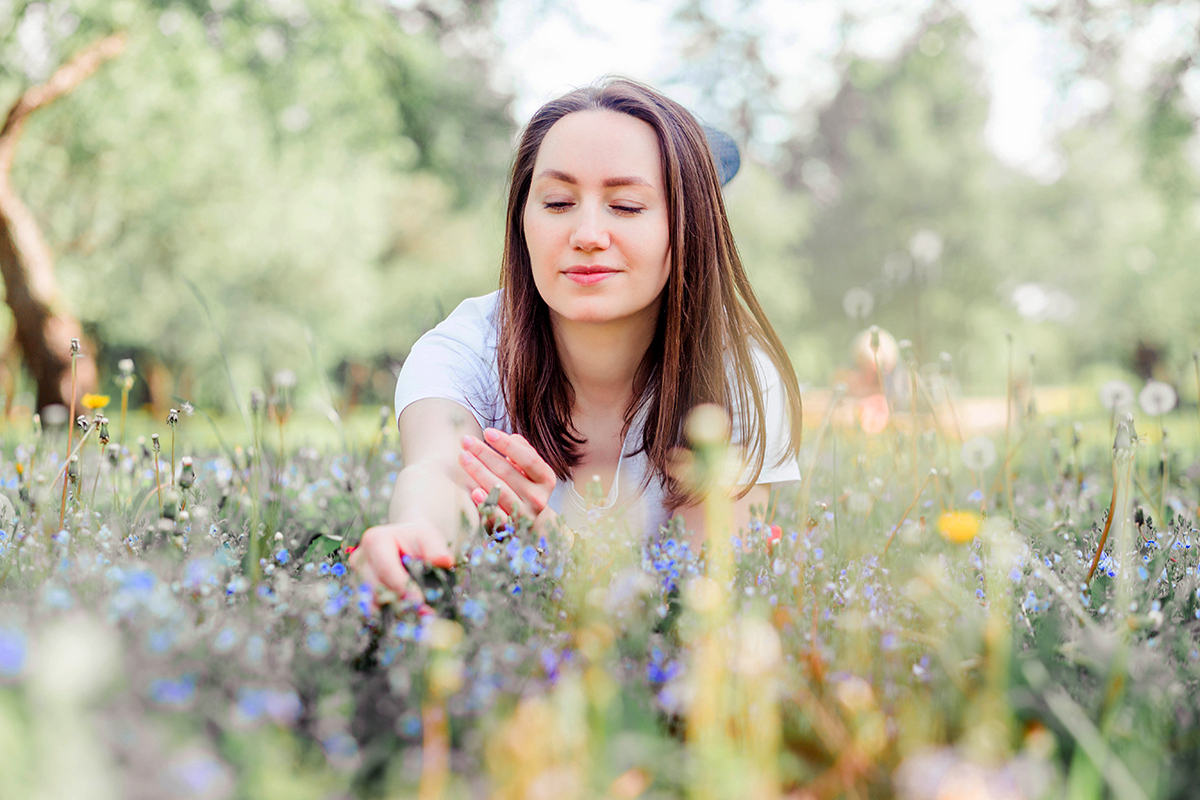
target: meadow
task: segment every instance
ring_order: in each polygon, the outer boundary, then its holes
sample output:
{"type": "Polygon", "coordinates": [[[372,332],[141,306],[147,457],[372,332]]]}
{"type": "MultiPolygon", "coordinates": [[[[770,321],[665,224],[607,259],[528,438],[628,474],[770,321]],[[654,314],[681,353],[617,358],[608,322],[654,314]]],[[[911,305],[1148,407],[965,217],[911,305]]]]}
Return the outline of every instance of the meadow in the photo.
{"type": "MultiPolygon", "coordinates": [[[[536,535],[526,524],[464,531],[455,570],[410,565],[434,613],[381,596],[379,606],[346,566],[346,552],[366,525],[383,519],[401,458],[390,409],[334,446],[304,444],[284,395],[251,397],[244,430],[212,427],[186,407],[128,434],[119,399],[81,413],[69,438],[65,419],[7,426],[0,450],[0,797],[145,798],[884,798],[1187,798],[1200,775],[1200,547],[1196,547],[1200,465],[1168,431],[1196,429],[1196,408],[1179,410],[1171,387],[1110,382],[1073,417],[1046,414],[1013,391],[1003,423],[984,435],[960,429],[954,395],[914,371],[909,395],[866,401],[835,393],[822,408],[808,408],[801,484],[763,508],[753,529],[696,544],[678,527],[644,543],[599,521],[589,531],[536,535]]],[[[700,421],[687,460],[692,478],[710,488],[729,464],[719,423],[700,421]]],[[[721,529],[730,501],[712,489],[705,502],[711,529],[721,529]]]]}

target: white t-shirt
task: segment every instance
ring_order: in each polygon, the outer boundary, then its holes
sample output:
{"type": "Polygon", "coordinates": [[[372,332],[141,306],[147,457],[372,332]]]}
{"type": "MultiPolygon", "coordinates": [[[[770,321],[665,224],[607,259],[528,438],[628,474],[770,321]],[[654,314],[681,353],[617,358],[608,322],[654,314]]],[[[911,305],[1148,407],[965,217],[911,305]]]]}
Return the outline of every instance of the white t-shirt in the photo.
{"type": "MultiPolygon", "coordinates": [[[[492,427],[508,432],[513,430],[502,403],[496,351],[498,331],[496,318],[500,293],[496,291],[484,296],[466,299],[443,321],[416,341],[403,365],[397,383],[395,405],[397,419],[406,406],[420,399],[441,398],[457,401],[474,416],[481,428],[492,427]]],[[[640,411],[629,428],[611,487],[602,502],[590,504],[572,480],[559,481],[548,503],[566,524],[576,529],[600,516],[612,518],[652,536],[668,519],[668,510],[663,503],[664,491],[660,480],[652,479],[644,492],[638,492],[650,463],[643,452],[627,456],[639,446],[644,416],[640,411]]],[[[756,366],[763,380],[768,452],[756,483],[763,484],[800,480],[799,466],[794,458],[778,463],[788,444],[789,427],[786,410],[786,397],[773,362],[757,347],[754,352],[756,366]]]]}

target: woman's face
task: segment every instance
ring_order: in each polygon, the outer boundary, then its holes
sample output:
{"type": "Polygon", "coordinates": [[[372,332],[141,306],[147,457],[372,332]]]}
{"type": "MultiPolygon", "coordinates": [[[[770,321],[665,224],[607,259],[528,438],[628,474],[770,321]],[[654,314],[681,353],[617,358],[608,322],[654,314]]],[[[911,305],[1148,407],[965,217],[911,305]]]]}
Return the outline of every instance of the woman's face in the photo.
{"type": "Polygon", "coordinates": [[[535,284],[557,324],[566,321],[592,323],[631,322],[654,323],[670,269],[668,213],[657,137],[652,126],[631,116],[605,109],[570,113],[550,127],[536,157],[530,190],[522,218],[535,284]]]}

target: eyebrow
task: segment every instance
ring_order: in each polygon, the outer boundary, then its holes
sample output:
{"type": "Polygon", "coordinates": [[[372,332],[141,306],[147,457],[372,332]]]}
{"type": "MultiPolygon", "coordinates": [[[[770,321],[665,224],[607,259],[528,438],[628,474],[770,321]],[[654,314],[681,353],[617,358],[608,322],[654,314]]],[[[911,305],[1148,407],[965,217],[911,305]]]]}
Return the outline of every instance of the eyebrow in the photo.
{"type": "MultiPolygon", "coordinates": [[[[635,176],[619,176],[605,179],[602,185],[607,188],[625,186],[652,186],[649,182],[642,178],[635,176]]],[[[537,175],[536,179],[548,178],[574,185],[578,185],[578,181],[573,175],[554,169],[546,169],[537,175]]]]}

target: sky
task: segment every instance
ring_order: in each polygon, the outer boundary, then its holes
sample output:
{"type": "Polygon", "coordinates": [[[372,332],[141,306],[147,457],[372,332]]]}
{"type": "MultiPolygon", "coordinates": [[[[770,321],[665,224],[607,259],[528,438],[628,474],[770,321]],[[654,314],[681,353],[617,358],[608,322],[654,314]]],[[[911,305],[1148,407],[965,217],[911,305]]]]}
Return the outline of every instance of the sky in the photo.
{"type": "MultiPolygon", "coordinates": [[[[702,88],[678,73],[683,36],[669,16],[677,4],[652,0],[502,0],[495,30],[503,46],[502,77],[517,91],[516,117],[524,122],[542,102],[607,73],[617,73],[661,86],[676,99],[696,109],[702,88]]],[[[963,0],[962,6],[979,38],[979,54],[992,107],[984,135],[987,146],[1004,162],[1048,182],[1060,175],[1062,162],[1053,145],[1056,132],[1107,103],[1110,91],[1098,81],[1065,83],[1059,79],[1077,57],[1056,32],[1034,20],[1029,8],[1038,0],[963,0]]],[[[705,6],[715,19],[765,34],[765,58],[783,79],[779,101],[785,112],[776,125],[766,124],[765,135],[781,138],[836,91],[836,75],[828,63],[837,43],[836,26],[845,8],[856,12],[864,21],[852,43],[856,53],[881,58],[891,57],[913,32],[930,0],[757,0],[748,11],[740,0],[705,0],[705,6]]],[[[1195,5],[1184,9],[1167,9],[1139,29],[1122,69],[1124,78],[1136,85],[1155,59],[1167,56],[1181,31],[1194,30],[1200,13],[1195,5]]],[[[1200,85],[1195,92],[1200,106],[1200,85]]]]}

